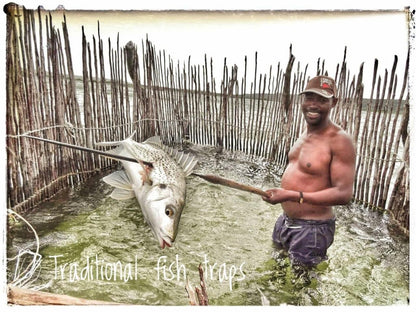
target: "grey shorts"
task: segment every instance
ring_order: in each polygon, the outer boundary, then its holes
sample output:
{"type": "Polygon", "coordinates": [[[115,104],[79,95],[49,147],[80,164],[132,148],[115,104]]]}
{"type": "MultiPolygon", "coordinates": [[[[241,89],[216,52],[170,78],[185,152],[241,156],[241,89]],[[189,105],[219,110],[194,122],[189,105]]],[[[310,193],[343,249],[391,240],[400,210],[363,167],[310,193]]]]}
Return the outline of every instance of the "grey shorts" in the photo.
{"type": "Polygon", "coordinates": [[[327,259],[326,251],[333,242],[335,230],[335,218],[326,220],[313,220],[293,219],[284,214],[277,219],[272,237],[277,248],[286,250],[292,263],[310,267],[314,266],[327,259]]]}

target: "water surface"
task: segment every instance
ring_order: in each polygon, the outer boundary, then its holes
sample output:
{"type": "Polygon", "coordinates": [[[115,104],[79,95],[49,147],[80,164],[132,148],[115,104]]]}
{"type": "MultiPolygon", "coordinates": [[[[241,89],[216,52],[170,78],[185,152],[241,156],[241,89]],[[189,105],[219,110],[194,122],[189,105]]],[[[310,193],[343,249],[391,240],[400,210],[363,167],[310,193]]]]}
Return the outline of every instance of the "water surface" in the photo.
{"type": "MultiPolygon", "coordinates": [[[[195,286],[199,281],[198,266],[201,262],[205,271],[210,305],[261,305],[261,291],[272,305],[381,305],[408,304],[409,288],[409,250],[408,240],[396,232],[389,224],[388,217],[356,205],[336,207],[337,225],[335,241],[328,251],[329,259],[307,275],[293,271],[286,257],[281,257],[275,252],[271,238],[274,223],[282,211],[280,205],[269,205],[256,195],[212,184],[192,175],[187,181],[187,197],[176,241],[171,249],[161,249],[144,220],[136,200],[116,201],[108,197],[113,189],[97,177],[72,190],[63,192],[25,216],[36,230],[40,238],[41,268],[33,278],[32,287],[43,287],[45,291],[85,298],[143,305],[189,305],[185,288],[185,277],[195,286]]],[[[219,175],[264,189],[279,185],[279,180],[270,166],[260,161],[249,161],[238,155],[216,155],[214,148],[193,147],[189,150],[197,155],[199,162],[196,172],[219,175]]],[[[12,257],[21,249],[36,249],[33,233],[21,222],[13,225],[8,234],[8,257],[12,257]]],[[[8,266],[10,280],[16,263],[11,261],[8,266]]]]}

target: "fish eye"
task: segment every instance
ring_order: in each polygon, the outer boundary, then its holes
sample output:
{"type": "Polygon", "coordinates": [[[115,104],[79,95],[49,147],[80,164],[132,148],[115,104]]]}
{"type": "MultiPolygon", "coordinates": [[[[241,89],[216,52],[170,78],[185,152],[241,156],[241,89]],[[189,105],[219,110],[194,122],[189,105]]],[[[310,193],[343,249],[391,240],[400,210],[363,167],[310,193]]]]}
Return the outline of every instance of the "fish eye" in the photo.
{"type": "Polygon", "coordinates": [[[165,214],[170,217],[173,217],[175,213],[175,210],[173,206],[171,205],[167,205],[169,206],[166,206],[165,210],[165,214]]]}

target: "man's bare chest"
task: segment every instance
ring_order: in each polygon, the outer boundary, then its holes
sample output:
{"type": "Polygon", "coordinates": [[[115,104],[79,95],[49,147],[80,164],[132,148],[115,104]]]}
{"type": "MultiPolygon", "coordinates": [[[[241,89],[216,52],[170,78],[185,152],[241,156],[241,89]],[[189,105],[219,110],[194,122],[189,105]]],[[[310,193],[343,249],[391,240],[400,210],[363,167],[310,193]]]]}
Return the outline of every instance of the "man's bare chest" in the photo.
{"type": "Polygon", "coordinates": [[[311,140],[299,139],[292,148],[289,153],[289,164],[296,167],[297,170],[300,170],[305,173],[317,175],[328,175],[331,161],[331,151],[330,147],[328,143],[317,140],[311,140]]]}

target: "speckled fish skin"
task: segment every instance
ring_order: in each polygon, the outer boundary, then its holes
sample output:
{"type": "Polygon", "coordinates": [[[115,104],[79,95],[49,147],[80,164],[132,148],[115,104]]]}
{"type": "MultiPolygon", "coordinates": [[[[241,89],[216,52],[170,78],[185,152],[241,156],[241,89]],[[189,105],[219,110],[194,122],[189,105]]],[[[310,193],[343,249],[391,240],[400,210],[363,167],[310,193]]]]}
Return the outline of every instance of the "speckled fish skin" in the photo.
{"type": "Polygon", "coordinates": [[[131,144],[126,144],[126,147],[136,159],[153,163],[153,168],[150,173],[149,177],[153,184],[157,184],[176,185],[181,190],[185,190],[185,174],[182,168],[162,149],[150,144],[142,143],[138,143],[131,140],[131,144]]]}
{"type": "Polygon", "coordinates": [[[109,151],[109,154],[115,154],[135,158],[138,162],[121,161],[124,170],[113,173],[103,179],[107,183],[115,187],[111,197],[120,200],[136,197],[146,220],[158,241],[161,248],[171,247],[177,236],[180,218],[184,207],[186,191],[186,176],[191,173],[196,163],[195,157],[164,147],[159,138],[153,137],[144,142],[139,143],[129,138],[119,142],[99,143],[104,146],[117,145],[116,149],[109,151]],[[139,162],[152,163],[151,168],[139,162]]]}

